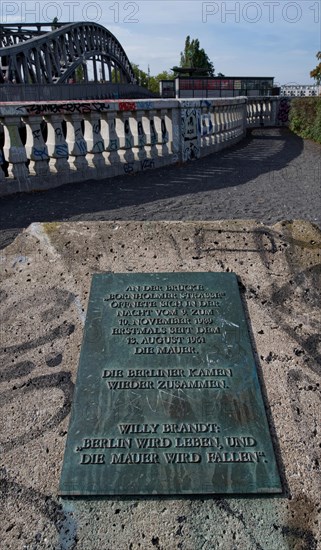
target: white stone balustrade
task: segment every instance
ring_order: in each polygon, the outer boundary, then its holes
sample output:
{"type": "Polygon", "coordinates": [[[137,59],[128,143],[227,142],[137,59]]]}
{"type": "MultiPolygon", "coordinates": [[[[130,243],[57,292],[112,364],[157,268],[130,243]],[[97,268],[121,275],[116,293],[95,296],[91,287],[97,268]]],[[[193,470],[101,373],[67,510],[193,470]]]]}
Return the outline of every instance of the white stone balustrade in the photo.
{"type": "Polygon", "coordinates": [[[279,114],[280,97],[254,98],[239,97],[235,98],[220,98],[208,100],[169,100],[113,101],[97,102],[83,101],[66,103],[53,101],[46,104],[0,105],[0,150],[0,195],[23,191],[51,188],[67,182],[110,177],[199,158],[229,146],[243,138],[247,128],[281,125],[279,114]]]}
{"type": "Polygon", "coordinates": [[[249,97],[247,103],[247,127],[259,127],[276,126],[280,125],[277,115],[280,104],[280,97],[256,97],[258,98],[249,97]]]}

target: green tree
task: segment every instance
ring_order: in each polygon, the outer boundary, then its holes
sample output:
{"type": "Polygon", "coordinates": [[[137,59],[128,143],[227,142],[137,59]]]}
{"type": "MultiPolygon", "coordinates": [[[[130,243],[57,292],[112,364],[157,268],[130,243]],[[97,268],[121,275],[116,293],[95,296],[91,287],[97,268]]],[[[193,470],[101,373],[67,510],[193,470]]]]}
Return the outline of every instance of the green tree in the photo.
{"type": "Polygon", "coordinates": [[[159,92],[159,82],[162,80],[171,80],[175,77],[174,76],[173,72],[163,71],[155,76],[153,76],[149,77],[148,88],[152,93],[158,94],[159,92]]]}
{"type": "Polygon", "coordinates": [[[321,51],[319,51],[316,55],[317,59],[320,60],[319,64],[316,67],[316,68],[311,71],[310,72],[310,76],[316,80],[317,85],[319,85],[321,84],[321,51]]]}
{"type": "Polygon", "coordinates": [[[149,74],[140,69],[138,64],[132,63],[131,64],[136,79],[136,83],[141,86],[147,88],[149,79],[149,74]]]}
{"type": "Polygon", "coordinates": [[[82,83],[84,80],[84,69],[82,64],[79,64],[75,70],[75,81],[78,83],[82,83]]]}
{"type": "Polygon", "coordinates": [[[189,68],[202,69],[206,71],[201,73],[205,76],[214,76],[214,66],[203,48],[200,48],[200,43],[198,39],[193,39],[191,40],[190,36],[187,36],[185,42],[185,47],[183,52],[181,52],[180,61],[180,68],[189,68]]]}
{"type": "Polygon", "coordinates": [[[136,80],[137,84],[141,86],[146,88],[153,93],[158,94],[159,92],[159,84],[160,80],[165,80],[175,78],[173,72],[164,71],[154,76],[150,75],[149,68],[147,73],[139,68],[139,65],[135,64],[136,63],[131,63],[132,68],[135,75],[136,80]]]}

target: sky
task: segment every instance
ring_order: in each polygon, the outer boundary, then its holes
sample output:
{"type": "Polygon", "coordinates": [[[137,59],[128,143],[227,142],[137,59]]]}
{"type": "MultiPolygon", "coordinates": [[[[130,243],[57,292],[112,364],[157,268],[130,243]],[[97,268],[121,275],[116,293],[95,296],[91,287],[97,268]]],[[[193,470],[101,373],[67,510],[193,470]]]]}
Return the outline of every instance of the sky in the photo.
{"type": "Polygon", "coordinates": [[[61,21],[91,21],[105,26],[119,40],[132,63],[138,64],[141,69],[153,75],[179,64],[186,37],[197,38],[214,65],[216,74],[220,72],[227,76],[267,76],[275,78],[275,84],[314,84],[308,73],[317,65],[316,53],[321,50],[321,0],[228,0],[224,1],[180,0],[91,1],[87,0],[28,1],[0,0],[0,23],[50,22],[56,17],[61,21]]]}

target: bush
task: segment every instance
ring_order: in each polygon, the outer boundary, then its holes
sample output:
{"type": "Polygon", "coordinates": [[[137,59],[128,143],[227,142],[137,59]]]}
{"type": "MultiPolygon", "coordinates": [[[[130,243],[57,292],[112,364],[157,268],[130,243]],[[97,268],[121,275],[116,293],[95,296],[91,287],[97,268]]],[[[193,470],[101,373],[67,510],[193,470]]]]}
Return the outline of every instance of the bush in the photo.
{"type": "Polygon", "coordinates": [[[301,98],[296,98],[291,101],[291,107],[289,117],[290,123],[289,125],[290,129],[301,137],[311,139],[321,144],[321,97],[303,97],[301,98]]]}

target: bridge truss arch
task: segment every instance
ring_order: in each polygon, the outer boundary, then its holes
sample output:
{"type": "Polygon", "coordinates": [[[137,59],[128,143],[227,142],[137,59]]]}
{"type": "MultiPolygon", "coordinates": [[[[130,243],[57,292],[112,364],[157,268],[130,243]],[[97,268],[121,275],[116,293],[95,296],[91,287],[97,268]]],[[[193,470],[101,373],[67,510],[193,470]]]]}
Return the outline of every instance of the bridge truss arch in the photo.
{"type": "Polygon", "coordinates": [[[56,23],[56,25],[39,23],[11,25],[0,24],[0,83],[13,82],[20,84],[61,84],[76,80],[84,82],[92,81],[97,82],[110,82],[135,84],[135,76],[128,58],[120,43],[114,35],[103,26],[95,23],[79,22],[75,23],[56,23]]]}

